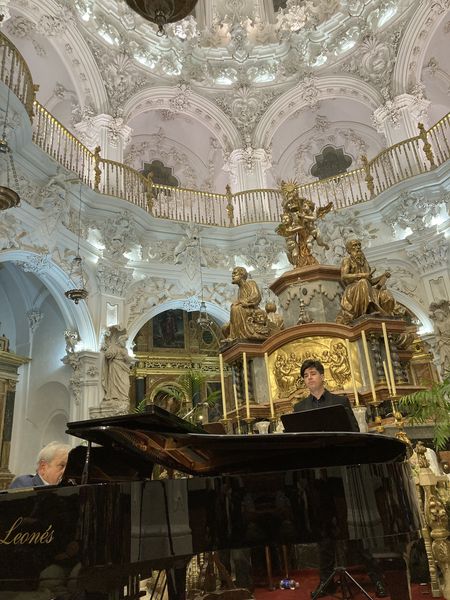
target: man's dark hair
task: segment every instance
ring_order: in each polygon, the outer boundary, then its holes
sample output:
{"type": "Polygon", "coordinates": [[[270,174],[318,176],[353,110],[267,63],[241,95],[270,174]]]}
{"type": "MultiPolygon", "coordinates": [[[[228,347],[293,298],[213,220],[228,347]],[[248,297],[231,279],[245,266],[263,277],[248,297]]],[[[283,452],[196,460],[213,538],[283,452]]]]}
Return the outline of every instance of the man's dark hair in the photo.
{"type": "Polygon", "coordinates": [[[302,363],[300,371],[301,378],[303,379],[306,369],[310,368],[314,368],[315,369],[322,375],[324,374],[324,367],[322,363],[318,360],[311,359],[307,359],[302,363]]]}

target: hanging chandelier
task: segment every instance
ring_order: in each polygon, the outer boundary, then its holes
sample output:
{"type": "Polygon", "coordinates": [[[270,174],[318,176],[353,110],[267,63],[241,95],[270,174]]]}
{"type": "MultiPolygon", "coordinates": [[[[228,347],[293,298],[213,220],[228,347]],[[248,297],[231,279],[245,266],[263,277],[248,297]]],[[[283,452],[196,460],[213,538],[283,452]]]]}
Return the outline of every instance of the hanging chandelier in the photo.
{"type": "Polygon", "coordinates": [[[201,256],[201,241],[198,237],[198,245],[197,243],[198,251],[199,268],[200,284],[200,288],[201,296],[200,300],[199,314],[197,319],[197,323],[201,329],[206,329],[211,330],[213,323],[212,319],[208,316],[206,304],[204,300],[203,291],[202,263],[201,256]]]}
{"type": "Polygon", "coordinates": [[[79,194],[79,211],[78,226],[77,249],[77,255],[73,258],[69,274],[69,279],[77,284],[75,288],[72,288],[64,292],[64,295],[78,305],[79,301],[87,299],[88,293],[86,286],[86,280],[83,268],[82,259],[80,255],[81,218],[81,183],[80,181],[79,194]]]}
{"type": "Polygon", "coordinates": [[[2,135],[0,139],[0,154],[6,155],[6,186],[0,186],[0,211],[6,210],[10,208],[18,206],[20,198],[17,192],[10,187],[10,173],[12,174],[16,189],[20,188],[11,149],[6,139],[6,132],[9,107],[10,94],[10,90],[8,87],[7,102],[5,110],[5,117],[3,127],[2,135]]]}
{"type": "Polygon", "coordinates": [[[194,8],[198,0],[125,0],[127,5],[145,19],[158,25],[158,35],[164,35],[164,26],[169,23],[177,22],[187,17],[194,8]]]}

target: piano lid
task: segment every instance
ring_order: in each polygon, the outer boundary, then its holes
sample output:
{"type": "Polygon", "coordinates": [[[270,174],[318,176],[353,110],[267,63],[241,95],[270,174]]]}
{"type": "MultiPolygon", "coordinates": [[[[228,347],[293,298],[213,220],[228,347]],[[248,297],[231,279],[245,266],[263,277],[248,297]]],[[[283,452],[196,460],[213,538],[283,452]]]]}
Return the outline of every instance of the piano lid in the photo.
{"type": "Polygon", "coordinates": [[[407,457],[408,447],[399,440],[375,434],[322,432],[314,433],[287,433],[263,435],[218,435],[210,434],[199,428],[154,405],[147,414],[124,415],[108,418],[69,423],[67,433],[109,447],[122,448],[149,462],[155,462],[169,468],[195,475],[207,475],[272,471],[302,468],[310,468],[403,461],[407,457]]]}

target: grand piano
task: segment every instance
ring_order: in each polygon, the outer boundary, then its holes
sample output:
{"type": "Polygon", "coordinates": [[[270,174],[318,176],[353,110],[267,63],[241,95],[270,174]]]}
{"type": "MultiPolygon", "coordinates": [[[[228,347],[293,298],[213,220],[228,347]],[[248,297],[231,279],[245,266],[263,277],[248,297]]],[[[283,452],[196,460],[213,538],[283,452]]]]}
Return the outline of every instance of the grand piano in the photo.
{"type": "Polygon", "coordinates": [[[147,413],[68,423],[68,433],[85,441],[70,452],[64,479],[58,486],[8,491],[0,494],[0,600],[101,599],[139,598],[139,579],[147,578],[153,569],[166,569],[171,575],[170,598],[184,599],[183,572],[190,558],[198,553],[280,544],[307,544],[333,537],[337,545],[358,539],[381,560],[392,600],[409,600],[404,553],[420,531],[419,515],[407,457],[408,447],[401,441],[375,434],[349,433],[284,433],[265,435],[214,435],[153,405],[147,413]],[[152,479],[155,465],[163,467],[163,477],[152,479]],[[172,477],[174,470],[186,476],[172,477]]]}

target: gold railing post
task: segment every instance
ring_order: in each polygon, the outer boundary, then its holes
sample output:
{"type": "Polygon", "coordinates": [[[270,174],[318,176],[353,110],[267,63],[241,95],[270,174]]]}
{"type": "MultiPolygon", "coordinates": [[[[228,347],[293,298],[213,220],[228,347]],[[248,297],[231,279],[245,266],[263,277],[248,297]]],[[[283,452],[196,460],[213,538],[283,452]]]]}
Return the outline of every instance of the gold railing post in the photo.
{"type": "Polygon", "coordinates": [[[427,159],[429,162],[432,169],[436,167],[432,147],[428,140],[427,135],[427,131],[426,131],[423,123],[418,123],[419,134],[419,138],[423,143],[423,150],[427,159]]]}
{"type": "Polygon", "coordinates": [[[229,184],[227,184],[226,187],[226,193],[227,203],[226,208],[230,227],[233,226],[234,216],[234,207],[232,203],[233,195],[229,184]]]}
{"type": "Polygon", "coordinates": [[[365,180],[370,196],[371,200],[375,195],[374,184],[374,179],[370,171],[370,165],[366,155],[362,155],[361,157],[361,161],[364,169],[365,175],[365,180]]]}
{"type": "Polygon", "coordinates": [[[153,190],[153,185],[152,172],[149,172],[147,176],[147,189],[146,193],[147,207],[150,214],[153,214],[154,201],[153,190]]]}
{"type": "Polygon", "coordinates": [[[94,189],[95,191],[99,191],[99,186],[100,184],[102,171],[99,165],[100,161],[100,156],[101,148],[100,146],[96,146],[94,150],[94,189]]]}
{"type": "Polygon", "coordinates": [[[27,103],[26,108],[26,109],[31,121],[32,121],[34,116],[35,116],[34,108],[34,104],[36,100],[36,96],[38,91],[39,91],[40,85],[38,84],[33,84],[33,89],[30,102],[27,103]]]}

